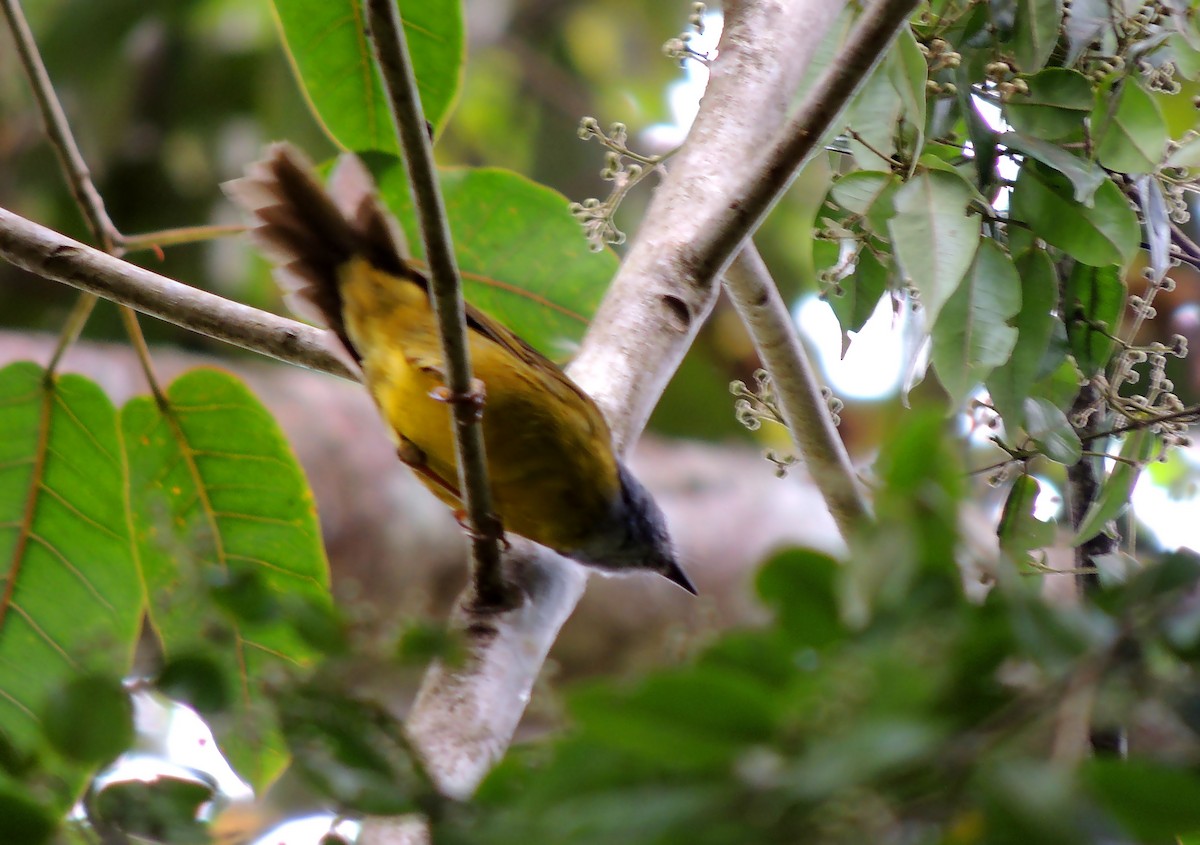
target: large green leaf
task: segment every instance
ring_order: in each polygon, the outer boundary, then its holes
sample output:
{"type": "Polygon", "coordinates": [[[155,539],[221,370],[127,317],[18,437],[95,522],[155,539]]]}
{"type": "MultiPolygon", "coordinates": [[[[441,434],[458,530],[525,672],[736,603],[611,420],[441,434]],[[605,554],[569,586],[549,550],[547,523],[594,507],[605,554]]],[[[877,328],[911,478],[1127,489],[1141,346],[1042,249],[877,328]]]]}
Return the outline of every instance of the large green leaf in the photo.
{"type": "Polygon", "coordinates": [[[894,202],[897,214],[888,222],[892,243],[905,274],[917,288],[930,325],[934,324],[942,307],[954,292],[970,266],[979,242],[980,222],[979,217],[967,214],[967,206],[971,199],[971,188],[955,174],[937,170],[921,172],[895,192],[894,202]]]}
{"type": "Polygon", "coordinates": [[[1122,85],[1114,103],[1101,97],[1093,113],[1091,123],[1097,146],[1096,153],[1100,163],[1110,170],[1130,174],[1154,173],[1162,158],[1168,137],[1167,126],[1160,107],[1153,97],[1133,80],[1129,79],[1122,85]]]}
{"type": "Polygon", "coordinates": [[[1034,138],[1027,137],[1015,132],[1009,132],[1000,136],[999,141],[1011,149],[1024,153],[1053,168],[1070,180],[1074,190],[1074,200],[1088,207],[1092,207],[1094,194],[1106,178],[1105,171],[1093,162],[1077,156],[1057,144],[1034,138]]]}
{"type": "Polygon", "coordinates": [[[1003,419],[1007,430],[1014,431],[1024,425],[1024,402],[1039,374],[1039,370],[1048,348],[1056,319],[1052,312],[1058,301],[1057,275],[1053,263],[1044,250],[1034,249],[1020,256],[1015,263],[1021,282],[1021,307],[1014,324],[1018,334],[1017,343],[1008,361],[996,368],[986,382],[995,408],[1003,419]]]}
{"type": "Polygon", "coordinates": [[[1025,400],[1024,414],[1026,419],[1026,428],[1030,437],[1046,456],[1051,460],[1068,466],[1077,463],[1082,454],[1082,445],[1079,437],[1062,410],[1049,400],[1039,397],[1032,397],[1025,400]]]}
{"type": "Polygon", "coordinates": [[[1063,0],[1017,0],[1017,6],[1014,33],[1014,49],[1017,63],[1021,71],[1028,74],[1041,70],[1051,55],[1058,40],[1063,14],[1063,0]]]}
{"type": "MultiPolygon", "coordinates": [[[[131,541],[126,492],[126,466],[114,408],[96,384],[73,374],[47,380],[44,370],[31,363],[17,363],[0,370],[0,596],[0,737],[27,754],[39,747],[43,710],[67,684],[95,673],[118,679],[128,671],[142,613],[142,594],[131,541]]],[[[91,764],[76,765],[61,761],[52,766],[63,780],[57,799],[60,810],[70,806],[91,764]]]]}
{"type": "Polygon", "coordinates": [[[1178,842],[1181,835],[1200,833],[1200,778],[1192,771],[1143,760],[1118,760],[1094,759],[1086,762],[1082,769],[1082,778],[1088,789],[1138,842],[1178,842]]]}
{"type": "Polygon", "coordinates": [[[1063,302],[1064,316],[1071,351],[1082,372],[1089,376],[1106,366],[1112,350],[1125,300],[1125,285],[1120,275],[1114,267],[1098,268],[1077,263],[1068,278],[1063,302]]]}
{"type": "Polygon", "coordinates": [[[874,312],[887,287],[889,268],[879,260],[871,249],[864,247],[859,253],[853,274],[841,282],[841,293],[828,295],[827,300],[839,321],[843,336],[843,355],[848,341],[847,333],[859,331],[874,312]]]}
{"type": "Polygon", "coordinates": [[[233,695],[233,719],[217,725],[218,740],[237,771],[255,785],[262,785],[278,773],[285,760],[284,749],[269,717],[271,708],[261,682],[268,667],[305,666],[314,654],[289,621],[301,608],[328,603],[328,574],[311,492],[275,421],[238,380],[218,370],[194,370],[180,377],[167,389],[165,409],[147,397],[132,399],[122,411],[122,425],[128,446],[134,524],[149,598],[150,617],[167,659],[196,652],[213,654],[226,673],[233,695]]]}
{"type": "Polygon", "coordinates": [[[1028,474],[1023,474],[1016,479],[1005,502],[997,532],[1001,548],[1010,554],[1019,557],[1028,551],[1046,546],[1053,542],[1056,524],[1037,519],[1034,514],[1036,502],[1040,489],[1038,481],[1028,474]]]}
{"type": "Polygon", "coordinates": [[[1143,464],[1150,458],[1158,441],[1155,435],[1145,429],[1132,432],[1126,435],[1120,451],[1120,460],[1115,463],[1112,470],[1105,479],[1098,494],[1080,523],[1073,541],[1073,545],[1080,545],[1100,533],[1108,522],[1120,514],[1128,505],[1143,464]]]}
{"type": "Polygon", "coordinates": [[[946,302],[932,330],[932,362],[939,379],[950,395],[952,411],[957,410],[972,390],[980,384],[994,368],[1008,360],[1017,339],[1018,330],[1007,323],[1021,308],[1021,282],[1008,255],[992,239],[982,239],[973,263],[957,290],[946,302]]]}
{"type": "MultiPolygon", "coordinates": [[[[441,185],[467,300],[498,319],[549,357],[561,360],[573,352],[618,265],[613,252],[592,253],[563,195],[507,170],[456,168],[441,170],[441,185]]],[[[400,220],[414,256],[420,260],[424,252],[404,170],[397,158],[372,156],[366,160],[379,181],[381,195],[400,220]]]]}
{"type": "Polygon", "coordinates": [[[1081,134],[1084,120],[1093,108],[1093,89],[1088,79],[1079,73],[1061,68],[1049,68],[1027,78],[1028,93],[1012,95],[1004,106],[1005,117],[1015,130],[1026,135],[1047,140],[1057,140],[1081,134]]]}
{"type": "MultiPolygon", "coordinates": [[[[361,0],[273,0],[292,64],[317,117],[337,144],[354,151],[376,150],[398,152],[398,141],[366,30],[361,0]]],[[[461,0],[401,0],[400,5],[405,34],[426,119],[435,127],[441,127],[456,97],[460,85],[465,54],[461,0]]]]}
{"type": "Polygon", "coordinates": [[[1029,224],[1038,237],[1063,250],[1079,261],[1093,266],[1126,265],[1138,251],[1140,240],[1140,228],[1137,217],[1121,190],[1110,179],[1105,179],[1095,193],[1093,205],[1089,207],[1074,201],[1072,185],[1066,177],[1028,159],[1022,167],[1012,196],[1010,213],[1013,219],[1029,224]]]}

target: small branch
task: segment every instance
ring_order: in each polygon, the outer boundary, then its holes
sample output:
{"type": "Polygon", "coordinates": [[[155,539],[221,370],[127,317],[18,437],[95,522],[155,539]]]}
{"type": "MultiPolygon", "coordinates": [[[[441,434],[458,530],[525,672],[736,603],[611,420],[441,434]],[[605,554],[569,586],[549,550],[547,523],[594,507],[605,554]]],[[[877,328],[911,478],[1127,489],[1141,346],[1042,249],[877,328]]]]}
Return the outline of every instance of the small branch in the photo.
{"type": "Polygon", "coordinates": [[[784,421],[844,538],[848,541],[871,518],[868,503],[858,483],[849,456],[833,422],[814,369],[801,343],[786,305],[752,241],[748,241],[725,273],[725,287],[751,335],[762,362],[770,375],[784,421]]]}
{"type": "Polygon", "coordinates": [[[105,252],[112,253],[121,237],[108,215],[102,198],[92,182],[89,170],[71,132],[69,124],[54,89],[18,0],[0,0],[6,18],[13,35],[19,57],[32,89],[48,137],[59,159],[74,197],[98,243],[105,252]]]}
{"type": "Polygon", "coordinates": [[[472,378],[460,276],[454,254],[444,206],[438,185],[429,136],[395,0],[365,0],[368,28],[402,146],[430,270],[432,301],[439,325],[455,427],[459,487],[471,529],[474,562],[473,579],[480,606],[501,609],[512,608],[517,599],[503,577],[498,541],[503,531],[493,513],[480,415],[480,396],[472,378]]]}
{"type": "Polygon", "coordinates": [[[119,242],[124,254],[148,250],[159,253],[161,248],[207,241],[243,233],[247,227],[239,224],[206,225],[183,227],[169,229],[133,235],[121,235],[119,242]]]}
{"type": "Polygon", "coordinates": [[[876,0],[859,17],[849,37],[783,130],[775,143],[754,165],[755,177],[737,195],[728,197],[718,213],[705,221],[698,235],[696,250],[686,259],[689,270],[698,278],[714,277],[725,269],[738,250],[778,199],[788,188],[799,169],[818,148],[822,137],[874,66],[886,53],[888,47],[916,4],[915,0],[876,0]]]}
{"type": "Polygon", "coordinates": [[[333,351],[334,345],[322,330],[247,306],[183,284],[97,250],[0,208],[0,256],[24,270],[105,298],[198,333],[290,363],[357,381],[357,377],[333,351]]]}
{"type": "MultiPolygon", "coordinates": [[[[5,15],[17,46],[22,65],[34,94],[48,139],[55,150],[73,196],[87,222],[95,240],[105,252],[114,255],[119,254],[120,234],[108,215],[103,199],[92,181],[90,173],[76,142],[18,0],[2,0],[5,15]]],[[[72,312],[71,317],[62,332],[60,346],[51,360],[48,372],[53,372],[63,352],[78,336],[95,306],[95,294],[85,294],[72,312]]],[[[122,321],[131,341],[142,359],[145,376],[155,396],[161,398],[161,390],[154,375],[145,342],[135,312],[122,306],[122,321]]]]}

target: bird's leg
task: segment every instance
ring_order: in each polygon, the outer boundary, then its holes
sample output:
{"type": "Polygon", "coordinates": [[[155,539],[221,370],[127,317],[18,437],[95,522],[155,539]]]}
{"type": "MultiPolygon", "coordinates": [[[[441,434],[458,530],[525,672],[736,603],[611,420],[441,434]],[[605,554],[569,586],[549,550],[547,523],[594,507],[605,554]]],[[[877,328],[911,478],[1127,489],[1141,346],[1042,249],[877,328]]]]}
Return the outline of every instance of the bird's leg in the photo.
{"type": "Polygon", "coordinates": [[[469,517],[466,511],[462,509],[454,510],[454,517],[462,529],[471,539],[476,540],[486,539],[490,536],[497,538],[506,552],[511,548],[511,543],[506,538],[501,520],[493,514],[489,514],[487,518],[490,523],[487,527],[492,530],[476,531],[471,527],[469,517]]]}
{"type": "Polygon", "coordinates": [[[486,402],[486,392],[484,382],[477,378],[471,378],[471,388],[466,393],[458,394],[453,393],[447,386],[443,385],[436,387],[429,393],[430,397],[438,401],[450,404],[466,404],[473,408],[476,419],[482,418],[484,406],[486,402]]]}
{"type": "Polygon", "coordinates": [[[400,461],[457,500],[462,501],[458,489],[435,473],[428,465],[425,452],[414,443],[406,438],[400,437],[397,449],[397,455],[400,461]]]}

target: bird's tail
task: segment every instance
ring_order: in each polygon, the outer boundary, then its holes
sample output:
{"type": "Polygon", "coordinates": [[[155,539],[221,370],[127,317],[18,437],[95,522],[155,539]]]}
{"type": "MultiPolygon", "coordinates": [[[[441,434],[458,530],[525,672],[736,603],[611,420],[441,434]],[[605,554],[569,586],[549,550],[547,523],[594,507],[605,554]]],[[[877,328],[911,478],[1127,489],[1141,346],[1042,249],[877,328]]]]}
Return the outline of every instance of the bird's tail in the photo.
{"type": "Polygon", "coordinates": [[[340,270],[355,257],[363,257],[376,268],[400,277],[410,275],[404,238],[376,196],[372,177],[358,158],[349,153],[341,156],[330,178],[328,192],[319,182],[308,159],[288,143],[271,144],[264,159],[248,167],[246,177],[224,184],[227,195],[254,217],[253,238],[278,264],[277,276],[288,293],[290,306],[299,313],[322,323],[335,333],[356,362],[361,358],[348,336],[342,318],[343,304],[339,286],[340,270]]]}

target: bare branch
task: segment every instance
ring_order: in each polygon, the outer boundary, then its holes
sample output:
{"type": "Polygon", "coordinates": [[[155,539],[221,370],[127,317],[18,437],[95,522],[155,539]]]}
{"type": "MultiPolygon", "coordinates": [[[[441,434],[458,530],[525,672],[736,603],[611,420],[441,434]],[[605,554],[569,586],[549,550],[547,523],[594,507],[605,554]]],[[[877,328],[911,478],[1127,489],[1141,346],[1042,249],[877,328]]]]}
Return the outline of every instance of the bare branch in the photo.
{"type": "Polygon", "coordinates": [[[290,363],[357,381],[357,377],[333,351],[337,341],[327,339],[328,332],[196,289],[94,249],[0,207],[0,256],[24,270],[105,298],[198,333],[290,363]]]}
{"type": "Polygon", "coordinates": [[[98,243],[105,252],[113,253],[121,237],[108,215],[103,200],[92,181],[89,169],[75,141],[68,122],[54,89],[18,0],[0,0],[6,18],[16,43],[18,55],[31,87],[49,139],[59,159],[74,197],[98,243]]]}
{"type": "Polygon", "coordinates": [[[518,601],[504,580],[499,551],[500,525],[493,512],[479,407],[483,399],[473,385],[461,282],[433,160],[431,144],[395,0],[365,0],[368,28],[400,139],[431,275],[431,299],[438,322],[447,371],[447,383],[454,422],[459,488],[471,529],[475,599],[481,607],[510,608],[518,601]]]}
{"type": "Polygon", "coordinates": [[[848,540],[870,517],[867,501],[856,479],[853,466],[833,422],[814,369],[800,341],[788,309],[752,241],[748,241],[725,273],[725,287],[751,335],[764,366],[770,374],[784,420],[830,510],[844,538],[848,540]]]}

